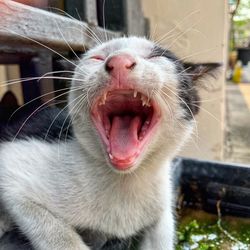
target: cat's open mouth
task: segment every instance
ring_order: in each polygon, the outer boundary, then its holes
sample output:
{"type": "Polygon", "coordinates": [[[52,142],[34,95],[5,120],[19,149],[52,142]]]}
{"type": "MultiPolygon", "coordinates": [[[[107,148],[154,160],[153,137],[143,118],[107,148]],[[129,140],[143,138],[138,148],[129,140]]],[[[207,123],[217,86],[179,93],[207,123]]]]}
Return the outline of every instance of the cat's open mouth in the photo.
{"type": "Polygon", "coordinates": [[[110,161],[115,168],[119,170],[126,170],[133,166],[152,136],[157,124],[159,123],[160,117],[160,110],[155,101],[147,97],[143,94],[134,90],[128,90],[116,89],[104,93],[94,101],[91,111],[91,115],[94,123],[105,145],[110,161]]]}

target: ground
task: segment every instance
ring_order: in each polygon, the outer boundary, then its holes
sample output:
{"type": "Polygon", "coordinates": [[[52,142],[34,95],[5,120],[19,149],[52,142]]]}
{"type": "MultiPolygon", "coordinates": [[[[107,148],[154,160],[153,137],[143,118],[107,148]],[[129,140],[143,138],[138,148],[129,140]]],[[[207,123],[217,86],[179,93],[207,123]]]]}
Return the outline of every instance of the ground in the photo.
{"type": "Polygon", "coordinates": [[[226,90],[226,124],[225,145],[224,160],[228,162],[250,164],[250,84],[237,84],[227,83],[226,90]]]}

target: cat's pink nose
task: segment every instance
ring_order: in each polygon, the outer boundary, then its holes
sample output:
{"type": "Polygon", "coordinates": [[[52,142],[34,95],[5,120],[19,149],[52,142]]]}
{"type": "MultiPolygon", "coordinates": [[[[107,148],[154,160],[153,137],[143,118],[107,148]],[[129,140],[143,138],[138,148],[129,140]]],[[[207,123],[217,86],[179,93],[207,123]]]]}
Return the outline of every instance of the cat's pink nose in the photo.
{"type": "Polygon", "coordinates": [[[120,55],[116,55],[109,58],[106,63],[105,68],[108,73],[114,77],[116,77],[120,75],[121,74],[125,74],[129,72],[136,66],[136,62],[134,58],[131,56],[127,54],[122,54],[120,55]]]}

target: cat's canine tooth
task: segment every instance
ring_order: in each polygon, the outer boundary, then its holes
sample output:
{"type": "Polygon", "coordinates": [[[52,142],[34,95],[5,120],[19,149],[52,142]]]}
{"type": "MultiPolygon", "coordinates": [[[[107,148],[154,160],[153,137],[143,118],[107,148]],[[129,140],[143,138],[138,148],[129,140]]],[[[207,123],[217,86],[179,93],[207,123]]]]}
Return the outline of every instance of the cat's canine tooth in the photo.
{"type": "Polygon", "coordinates": [[[150,99],[142,95],[141,97],[142,105],[143,106],[151,107],[150,100],[150,99]]]}
{"type": "Polygon", "coordinates": [[[102,99],[102,103],[105,104],[107,96],[107,92],[106,91],[103,95],[102,99]]]}
{"type": "Polygon", "coordinates": [[[112,154],[109,153],[109,157],[112,161],[113,158],[112,154]]]}
{"type": "Polygon", "coordinates": [[[144,95],[141,95],[142,106],[145,106],[146,103],[146,99],[144,95]]]}
{"type": "Polygon", "coordinates": [[[137,91],[135,89],[133,94],[134,98],[138,97],[137,96],[137,91]]]}

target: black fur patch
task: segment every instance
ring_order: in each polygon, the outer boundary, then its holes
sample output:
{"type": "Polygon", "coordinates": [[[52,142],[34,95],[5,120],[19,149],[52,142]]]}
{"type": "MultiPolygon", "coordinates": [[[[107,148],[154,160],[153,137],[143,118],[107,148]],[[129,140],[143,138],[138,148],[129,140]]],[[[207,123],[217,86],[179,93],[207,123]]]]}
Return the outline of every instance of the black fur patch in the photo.
{"type": "Polygon", "coordinates": [[[40,140],[44,140],[51,143],[57,141],[64,141],[72,138],[73,135],[69,117],[66,111],[61,112],[62,110],[58,108],[52,107],[54,108],[48,107],[47,108],[34,114],[25,122],[27,118],[27,114],[17,121],[6,124],[0,126],[0,142],[8,141],[12,141],[16,136],[16,139],[22,139],[26,140],[32,138],[40,140]],[[24,121],[25,123],[23,127],[24,121]]]}
{"type": "Polygon", "coordinates": [[[222,65],[218,63],[202,63],[198,64],[190,63],[184,63],[179,59],[170,51],[160,47],[161,46],[155,46],[150,56],[151,57],[162,56],[167,58],[175,63],[177,71],[179,78],[179,94],[178,92],[180,104],[183,108],[185,110],[185,114],[184,118],[187,120],[191,120],[199,111],[200,100],[196,86],[196,81],[203,77],[207,75],[213,75],[213,72],[222,65]]]}
{"type": "Polygon", "coordinates": [[[178,59],[175,55],[175,54],[170,51],[159,46],[154,46],[154,47],[149,57],[155,57],[160,56],[165,57],[173,61],[173,62],[177,62],[178,60],[178,59]]]}

